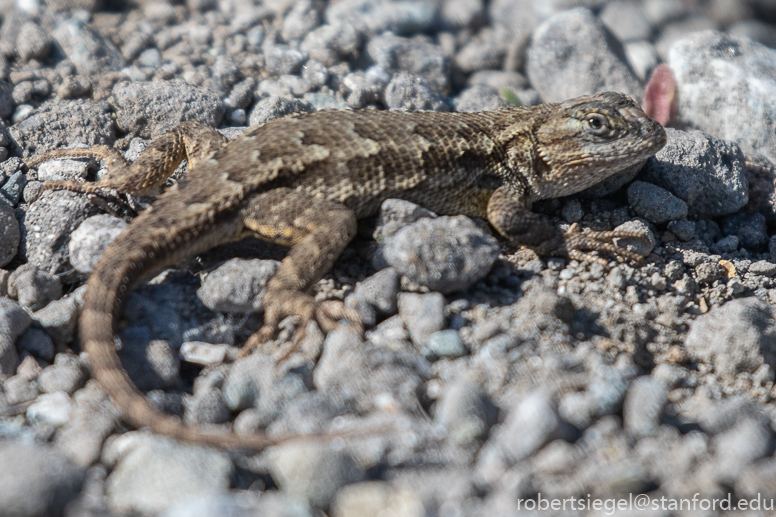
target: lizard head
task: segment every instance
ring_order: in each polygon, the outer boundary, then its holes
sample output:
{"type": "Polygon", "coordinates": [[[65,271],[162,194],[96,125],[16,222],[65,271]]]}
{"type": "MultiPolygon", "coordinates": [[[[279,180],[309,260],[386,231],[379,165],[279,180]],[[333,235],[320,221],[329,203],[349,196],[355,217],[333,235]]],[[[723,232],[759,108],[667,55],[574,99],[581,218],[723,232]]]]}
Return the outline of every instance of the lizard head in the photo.
{"type": "Polygon", "coordinates": [[[532,186],[538,197],[553,197],[567,195],[580,191],[605,179],[656,154],[666,144],[666,133],[661,125],[648,117],[632,98],[622,93],[606,92],[591,96],[584,96],[568,100],[554,106],[535,130],[535,153],[538,172],[532,186]]]}

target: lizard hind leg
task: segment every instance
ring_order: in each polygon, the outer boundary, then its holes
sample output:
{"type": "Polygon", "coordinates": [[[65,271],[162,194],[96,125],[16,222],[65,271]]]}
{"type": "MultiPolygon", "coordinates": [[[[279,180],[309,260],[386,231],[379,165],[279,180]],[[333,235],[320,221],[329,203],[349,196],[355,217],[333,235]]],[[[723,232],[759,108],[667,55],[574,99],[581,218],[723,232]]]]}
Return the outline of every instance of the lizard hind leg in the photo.
{"type": "Polygon", "coordinates": [[[356,233],[357,226],[355,214],[345,206],[316,198],[289,188],[280,188],[253,196],[242,212],[244,226],[260,239],[292,247],[276,273],[267,285],[264,296],[264,324],[247,342],[240,355],[245,357],[255,348],[273,337],[277,331],[278,325],[283,318],[294,315],[299,316],[301,321],[292,344],[290,355],[301,340],[308,323],[314,321],[325,333],[334,330],[342,318],[361,329],[361,321],[358,313],[339,304],[333,308],[323,306],[308,293],[309,289],[327,272],[356,233]]]}

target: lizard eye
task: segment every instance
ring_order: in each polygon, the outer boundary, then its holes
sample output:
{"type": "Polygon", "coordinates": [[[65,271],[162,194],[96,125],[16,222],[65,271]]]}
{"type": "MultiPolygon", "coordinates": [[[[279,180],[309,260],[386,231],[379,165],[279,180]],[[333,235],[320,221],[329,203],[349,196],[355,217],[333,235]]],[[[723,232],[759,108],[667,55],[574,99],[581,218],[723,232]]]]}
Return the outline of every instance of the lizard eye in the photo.
{"type": "Polygon", "coordinates": [[[596,135],[605,135],[608,131],[608,123],[606,118],[602,115],[595,113],[591,113],[585,116],[585,121],[590,132],[596,135]]]}

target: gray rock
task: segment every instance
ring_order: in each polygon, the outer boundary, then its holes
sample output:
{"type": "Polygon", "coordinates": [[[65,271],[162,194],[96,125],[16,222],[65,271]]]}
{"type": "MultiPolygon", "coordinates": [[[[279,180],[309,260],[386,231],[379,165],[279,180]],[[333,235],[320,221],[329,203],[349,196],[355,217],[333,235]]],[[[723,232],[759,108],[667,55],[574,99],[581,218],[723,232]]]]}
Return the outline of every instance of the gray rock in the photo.
{"type": "Polygon", "coordinates": [[[20,58],[25,62],[34,59],[43,60],[48,54],[51,47],[51,39],[48,33],[41,28],[36,22],[29,21],[20,26],[17,41],[17,51],[20,58]]]}
{"type": "Polygon", "coordinates": [[[642,82],[646,82],[654,69],[659,65],[661,61],[659,56],[653,45],[649,41],[639,40],[625,43],[625,49],[629,62],[639,78],[642,82]]]}
{"type": "Polygon", "coordinates": [[[487,395],[480,387],[465,381],[456,381],[445,388],[434,409],[434,421],[446,429],[448,439],[457,444],[465,445],[485,435],[496,421],[498,414],[498,410],[487,395]]]}
{"type": "Polygon", "coordinates": [[[125,132],[144,138],[155,138],[184,121],[189,120],[197,120],[214,128],[220,123],[225,111],[220,98],[212,90],[197,87],[176,79],[171,81],[154,81],[148,82],[138,81],[117,83],[112,90],[112,99],[118,114],[116,121],[118,128],[125,132]]]}
{"type": "Polygon", "coordinates": [[[479,85],[484,85],[489,86],[497,90],[510,89],[516,92],[529,87],[528,81],[520,72],[496,70],[481,70],[469,76],[466,84],[470,86],[479,85]]]}
{"type": "Polygon", "coordinates": [[[689,216],[695,218],[711,218],[736,212],[748,202],[748,186],[747,173],[742,152],[737,145],[708,136],[696,131],[686,132],[667,128],[668,143],[653,159],[648,160],[643,173],[643,179],[666,189],[687,203],[689,216]]]}
{"type": "Polygon", "coordinates": [[[17,344],[19,351],[24,351],[31,354],[36,357],[48,362],[54,361],[55,350],[53,342],[46,332],[40,329],[31,328],[26,331],[19,339],[17,344]]]}
{"type": "Polygon", "coordinates": [[[69,458],[79,466],[87,467],[99,460],[104,440],[112,433],[119,419],[119,415],[115,407],[104,395],[94,382],[78,393],[75,398],[75,403],[68,422],[58,429],[55,438],[55,442],[60,450],[69,458]]]}
{"type": "Polygon", "coordinates": [[[722,229],[725,235],[736,236],[743,247],[751,251],[760,251],[764,249],[768,242],[768,230],[765,216],[759,213],[749,214],[744,213],[731,215],[724,218],[722,224],[722,229]]]}
{"type": "Polygon", "coordinates": [[[349,106],[355,109],[363,108],[367,105],[380,102],[382,98],[382,93],[386,83],[372,81],[372,76],[369,76],[363,72],[359,71],[354,73],[349,74],[343,78],[342,84],[348,92],[347,98],[347,102],[349,106]]]}
{"type": "Polygon", "coordinates": [[[292,113],[316,111],[308,102],[296,99],[288,99],[280,97],[269,97],[258,102],[251,111],[249,117],[249,125],[254,126],[259,125],[270,120],[284,116],[292,113]]]}
{"type": "Polygon", "coordinates": [[[349,25],[353,27],[360,33],[367,35],[381,34],[388,31],[401,35],[408,34],[421,33],[431,28],[436,21],[437,5],[433,2],[425,0],[389,0],[382,2],[375,2],[371,0],[344,0],[331,5],[326,9],[326,21],[332,25],[349,25]]]}
{"type": "Polygon", "coordinates": [[[123,220],[109,215],[101,214],[85,219],[72,234],[68,243],[69,259],[74,268],[81,273],[88,274],[93,271],[98,261],[107,248],[129,224],[123,220]]]}
{"type": "Polygon", "coordinates": [[[628,188],[628,202],[638,216],[643,217],[649,221],[658,224],[667,222],[673,220],[686,218],[688,211],[687,203],[678,198],[665,189],[653,184],[639,181],[635,181],[628,188]]]}
{"type": "Polygon", "coordinates": [[[772,73],[776,64],[776,51],[748,39],[711,31],[704,31],[692,35],[675,43],[669,51],[668,63],[674,75],[677,89],[679,122],[702,130],[713,136],[738,143],[746,153],[757,153],[776,161],[776,133],[772,130],[776,125],[774,117],[776,110],[776,76],[772,73]]]}
{"type": "Polygon", "coordinates": [[[628,63],[622,45],[587,8],[575,8],[555,15],[536,28],[527,55],[527,74],[532,84],[547,102],[559,102],[569,98],[606,91],[625,92],[639,101],[641,97],[641,84],[628,63]]]}
{"type": "Polygon", "coordinates": [[[18,300],[21,305],[35,311],[44,307],[50,302],[62,296],[62,284],[59,278],[28,263],[16,269],[8,278],[8,295],[18,300]]]}
{"type": "Polygon", "coordinates": [[[486,16],[485,2],[482,0],[451,0],[443,3],[438,14],[440,24],[443,28],[450,29],[457,29],[476,26],[483,22],[486,16]]]}
{"type": "Polygon", "coordinates": [[[41,310],[35,312],[33,317],[37,323],[51,338],[55,346],[63,347],[71,343],[74,338],[75,331],[77,327],[77,321],[86,287],[85,285],[79,288],[74,292],[62,299],[53,301],[41,310]]]}
{"type": "Polygon", "coordinates": [[[403,72],[423,78],[435,92],[444,92],[448,87],[449,83],[450,65],[442,48],[423,36],[416,36],[412,38],[403,38],[389,32],[370,40],[367,46],[367,53],[376,64],[392,74],[403,72]]]}
{"type": "Polygon", "coordinates": [[[763,364],[776,365],[776,326],[771,308],[768,304],[755,298],[745,298],[728,302],[722,307],[713,309],[708,313],[699,317],[693,322],[685,339],[685,346],[692,359],[713,365],[717,376],[732,382],[738,372],[753,372],[763,364]]]}
{"type": "Polygon", "coordinates": [[[126,64],[122,55],[109,38],[104,38],[99,31],[93,29],[87,25],[86,21],[76,16],[59,23],[51,33],[54,43],[60,51],[66,55],[69,61],[73,63],[80,74],[87,76],[96,76],[108,72],[121,70],[126,64]]]}
{"type": "Polygon", "coordinates": [[[764,260],[760,260],[755,262],[754,262],[749,266],[748,273],[754,275],[762,276],[770,278],[776,276],[776,264],[770,261],[764,260]]]}
{"type": "Polygon", "coordinates": [[[428,350],[436,356],[442,358],[456,358],[467,354],[467,350],[462,341],[457,330],[450,329],[435,332],[430,335],[427,343],[428,350]]]}
{"type": "Polygon", "coordinates": [[[225,403],[221,393],[218,389],[211,388],[198,391],[195,395],[186,401],[185,420],[188,424],[193,425],[220,424],[228,421],[231,415],[229,409],[225,403]]]}
{"type": "Polygon", "coordinates": [[[264,51],[265,59],[265,65],[268,72],[277,76],[287,74],[297,74],[300,70],[303,64],[307,61],[309,57],[306,53],[299,50],[282,45],[265,45],[264,51]]]}
{"type": "Polygon", "coordinates": [[[164,438],[150,436],[138,437],[133,446],[121,459],[107,479],[106,494],[110,507],[117,512],[127,512],[131,511],[156,514],[177,503],[207,495],[221,495],[227,493],[234,468],[227,454],[214,449],[187,445],[164,438]]]}
{"type": "Polygon", "coordinates": [[[197,296],[204,305],[214,311],[240,314],[263,311],[263,295],[267,283],[274,275],[280,265],[278,261],[256,259],[250,260],[236,258],[228,261],[206,276],[201,286],[197,291],[197,296]]]}
{"type": "Polygon", "coordinates": [[[86,196],[66,191],[46,191],[29,208],[24,219],[21,249],[28,263],[53,275],[72,274],[72,267],[69,261],[68,239],[75,229],[88,217],[96,214],[97,208],[86,196]]]}
{"type": "Polygon", "coordinates": [[[695,234],[695,228],[696,226],[694,221],[684,220],[677,221],[671,221],[667,226],[668,230],[672,232],[682,241],[689,241],[695,234]]]}
{"type": "Polygon", "coordinates": [[[375,326],[378,317],[388,317],[397,313],[397,298],[400,286],[400,276],[394,268],[386,268],[376,273],[358,284],[351,295],[346,298],[345,302],[347,307],[356,309],[361,317],[364,324],[368,326],[375,326]]]}
{"type": "Polygon", "coordinates": [[[705,262],[698,265],[695,269],[695,276],[697,281],[701,284],[710,285],[715,281],[725,276],[727,270],[719,264],[715,262],[705,262]]]}
{"type": "Polygon", "coordinates": [[[54,364],[43,369],[37,379],[39,388],[44,393],[64,392],[70,395],[83,386],[86,380],[87,376],[83,366],[77,356],[69,356],[65,354],[57,354],[54,364]]]}
{"type": "Polygon", "coordinates": [[[11,337],[5,334],[0,334],[0,374],[11,376],[16,372],[19,361],[18,355],[14,341],[11,337]]]}
{"type": "Polygon", "coordinates": [[[213,516],[238,517],[251,517],[259,515],[269,517],[312,517],[316,515],[313,510],[303,499],[275,491],[267,491],[256,494],[242,491],[219,495],[199,496],[181,502],[169,508],[163,513],[161,517],[190,517],[213,516]]]}
{"type": "MultiPolygon", "coordinates": [[[[5,401],[10,405],[19,404],[34,401],[40,394],[37,385],[32,378],[30,379],[23,375],[17,374],[6,379],[2,384],[5,401]]],[[[0,337],[0,340],[5,340],[5,337],[0,337]]]]}
{"type": "Polygon", "coordinates": [[[445,322],[444,312],[445,298],[439,293],[418,294],[414,293],[401,293],[398,298],[398,308],[399,314],[407,329],[413,342],[418,349],[422,349],[428,346],[429,339],[432,334],[443,329],[445,322]]]}
{"type": "Polygon", "coordinates": [[[341,449],[337,450],[326,444],[303,443],[281,445],[274,449],[270,457],[271,464],[270,470],[281,491],[305,499],[310,505],[320,508],[325,508],[329,506],[338,490],[344,486],[364,479],[364,472],[347,451],[341,449]]]}
{"type": "Polygon", "coordinates": [[[345,101],[334,95],[326,93],[314,92],[308,92],[303,95],[303,101],[309,104],[315,111],[324,110],[329,110],[333,109],[342,110],[349,109],[349,107],[345,101]]]}
{"type": "Polygon", "coordinates": [[[490,111],[509,107],[510,106],[499,94],[498,90],[490,86],[482,85],[475,85],[463,90],[454,101],[454,105],[455,111],[462,112],[471,112],[490,111]]]}
{"type": "Polygon", "coordinates": [[[145,391],[156,389],[165,389],[173,386],[179,381],[180,364],[177,355],[167,340],[159,339],[150,339],[151,333],[146,327],[129,327],[121,331],[120,335],[123,347],[119,352],[123,366],[138,388],[145,391]]]}
{"type": "Polygon", "coordinates": [[[38,180],[43,181],[52,180],[57,181],[62,180],[85,181],[89,171],[89,161],[84,159],[60,159],[44,162],[37,166],[38,174],[38,180]]]}
{"type": "Polygon", "coordinates": [[[663,382],[651,376],[643,376],[636,379],[630,384],[623,406],[623,422],[625,430],[635,437],[647,436],[655,431],[659,427],[661,417],[668,399],[668,390],[663,382]]]}
{"type": "Polygon", "coordinates": [[[739,422],[730,429],[714,437],[709,443],[715,452],[716,470],[723,481],[734,481],[738,479],[740,473],[753,462],[767,455],[772,438],[773,432],[769,427],[756,419],[748,418],[739,422]]]}
{"type": "Polygon", "coordinates": [[[467,289],[479,280],[486,276],[498,256],[499,248],[496,239],[477,226],[471,219],[462,216],[422,219],[401,230],[386,243],[382,253],[386,263],[393,267],[401,274],[422,285],[427,285],[430,289],[446,294],[467,289]]]}
{"type": "Polygon", "coordinates": [[[381,205],[373,236],[373,238],[379,242],[388,240],[404,227],[422,218],[437,218],[436,214],[426,209],[408,201],[397,199],[387,199],[381,205]]]}
{"type": "Polygon", "coordinates": [[[1,199],[10,205],[16,207],[21,197],[27,182],[25,175],[19,171],[12,175],[5,183],[0,190],[1,199]]]}
{"type": "Polygon", "coordinates": [[[548,396],[539,392],[533,392],[522,397],[515,406],[508,411],[506,419],[497,431],[496,440],[505,455],[511,462],[519,462],[529,457],[545,444],[557,438],[562,438],[564,427],[555,407],[548,396]]]}
{"type": "Polygon", "coordinates": [[[320,24],[321,16],[319,9],[320,4],[318,4],[313,0],[297,0],[291,9],[284,18],[281,33],[286,41],[303,38],[309,32],[320,24]]]}
{"type": "Polygon", "coordinates": [[[103,102],[97,103],[86,100],[77,99],[68,101],[52,100],[46,102],[35,110],[34,114],[15,124],[9,130],[14,154],[28,156],[45,152],[79,143],[87,146],[102,145],[112,145],[115,140],[115,128],[109,113],[109,105],[103,102]]]}
{"type": "Polygon", "coordinates": [[[238,412],[258,405],[262,392],[267,396],[274,378],[275,361],[265,354],[255,353],[236,362],[230,367],[222,388],[223,398],[226,405],[231,411],[238,412]]]}
{"type": "MultiPolygon", "coordinates": [[[[0,118],[6,119],[9,118],[14,111],[15,103],[12,96],[13,88],[6,82],[0,79],[0,118]]],[[[4,74],[0,74],[0,78],[4,76],[4,74]]]]}
{"type": "Polygon", "coordinates": [[[308,54],[310,58],[317,60],[326,65],[333,65],[337,61],[357,51],[361,42],[359,34],[353,26],[347,24],[343,25],[331,25],[325,24],[307,33],[300,46],[300,50],[308,54]]]}
{"type": "Polygon", "coordinates": [[[455,57],[455,65],[461,70],[468,73],[475,72],[491,68],[500,68],[509,49],[511,31],[507,28],[499,26],[494,28],[487,27],[461,47],[455,57]]]}
{"type": "Polygon", "coordinates": [[[625,42],[637,40],[647,40],[651,38],[653,28],[651,23],[644,12],[642,6],[635,2],[625,1],[615,1],[606,4],[599,16],[601,20],[607,27],[620,41],[625,42]]]}
{"type": "Polygon", "coordinates": [[[413,111],[420,110],[443,111],[448,111],[448,106],[440,96],[434,92],[426,81],[419,77],[411,75],[405,72],[401,72],[396,74],[386,88],[384,95],[386,104],[390,110],[402,110],[413,111]]]}
{"type": "Polygon", "coordinates": [[[7,265],[17,254],[20,242],[20,232],[18,220],[16,218],[13,209],[6,203],[0,202],[0,267],[7,265]]]}
{"type": "Polygon", "coordinates": [[[22,517],[49,516],[58,516],[63,514],[67,505],[80,492],[85,476],[85,470],[76,466],[54,447],[47,444],[32,444],[14,441],[2,441],[0,445],[0,464],[4,465],[0,472],[0,505],[5,515],[22,517]]]}
{"type": "Polygon", "coordinates": [[[69,422],[72,411],[73,405],[71,397],[67,394],[60,391],[39,395],[32,404],[27,407],[26,416],[27,420],[33,425],[37,425],[42,427],[55,428],[62,426],[69,422]]]}

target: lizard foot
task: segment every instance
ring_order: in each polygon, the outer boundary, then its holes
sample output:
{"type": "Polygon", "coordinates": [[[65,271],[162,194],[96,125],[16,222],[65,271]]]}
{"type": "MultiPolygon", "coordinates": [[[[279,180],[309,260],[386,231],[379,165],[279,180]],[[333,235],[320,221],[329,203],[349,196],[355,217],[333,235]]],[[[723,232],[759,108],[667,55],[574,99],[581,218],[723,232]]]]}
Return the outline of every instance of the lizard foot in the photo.
{"type": "Polygon", "coordinates": [[[349,324],[356,325],[361,333],[363,327],[359,313],[353,309],[347,308],[342,304],[324,306],[309,295],[298,291],[284,290],[267,292],[264,297],[265,303],[264,325],[249,338],[239,353],[238,358],[248,357],[253,350],[271,339],[276,335],[280,321],[288,316],[295,315],[300,317],[300,322],[295,333],[290,349],[286,352],[281,360],[287,357],[296,350],[305,336],[307,327],[310,322],[315,322],[325,334],[336,329],[340,320],[345,319],[349,324]]]}
{"type": "Polygon", "coordinates": [[[601,231],[581,230],[575,222],[563,236],[569,258],[580,261],[597,262],[608,266],[608,261],[590,252],[605,252],[611,254],[620,262],[629,261],[639,265],[644,258],[639,254],[626,248],[618,246],[613,242],[617,239],[626,239],[645,240],[646,236],[642,232],[621,230],[609,231],[601,231]]]}

